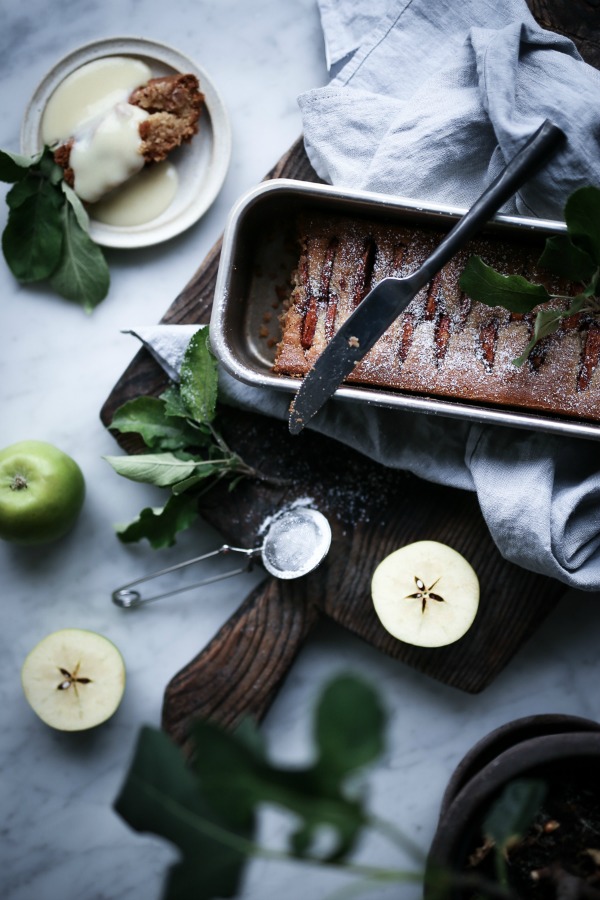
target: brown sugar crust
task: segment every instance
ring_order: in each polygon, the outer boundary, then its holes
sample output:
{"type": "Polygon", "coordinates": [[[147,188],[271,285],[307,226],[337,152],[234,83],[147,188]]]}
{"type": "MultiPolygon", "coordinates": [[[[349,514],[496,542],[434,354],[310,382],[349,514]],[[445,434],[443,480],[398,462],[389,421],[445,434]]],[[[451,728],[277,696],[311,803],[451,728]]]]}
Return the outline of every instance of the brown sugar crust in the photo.
{"type": "MultiPolygon", "coordinates": [[[[383,388],[600,420],[600,320],[581,314],[564,321],[559,331],[538,344],[521,367],[514,365],[532,337],[534,315],[513,314],[501,307],[492,308],[470,300],[459,288],[458,280],[470,255],[475,254],[504,274],[520,274],[558,294],[576,293],[575,287],[550,277],[535,266],[543,244],[491,234],[472,241],[418,294],[353,371],[346,381],[383,388]]],[[[368,291],[386,276],[402,276],[415,271],[439,242],[444,233],[423,226],[390,225],[315,214],[299,222],[301,253],[281,324],[282,334],[276,354],[273,372],[300,377],[305,375],[330,339],[368,291]]]]}
{"type": "MultiPolygon", "coordinates": [[[[129,103],[148,112],[148,117],[138,125],[141,142],[140,153],[147,163],[163,161],[172,151],[183,143],[190,141],[197,132],[204,101],[204,96],[199,87],[198,79],[192,74],[176,74],[151,79],[144,85],[134,91],[128,99],[129,103]]],[[[74,186],[74,173],[69,164],[71,150],[75,141],[72,137],[68,142],[61,145],[54,151],[55,162],[63,168],[65,181],[72,187],[74,186]]]]}

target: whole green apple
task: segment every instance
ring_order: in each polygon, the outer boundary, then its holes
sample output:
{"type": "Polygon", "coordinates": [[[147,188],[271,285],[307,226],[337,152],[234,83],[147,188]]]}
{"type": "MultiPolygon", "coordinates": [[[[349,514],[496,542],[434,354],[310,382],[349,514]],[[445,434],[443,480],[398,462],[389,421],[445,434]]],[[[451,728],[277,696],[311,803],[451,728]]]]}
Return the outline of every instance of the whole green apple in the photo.
{"type": "Polygon", "coordinates": [[[80,468],[72,458],[56,447],[48,443],[35,440],[28,440],[13,444],[0,451],[0,539],[21,543],[44,543],[60,538],[73,526],[81,510],[85,494],[85,482],[80,468]]]}

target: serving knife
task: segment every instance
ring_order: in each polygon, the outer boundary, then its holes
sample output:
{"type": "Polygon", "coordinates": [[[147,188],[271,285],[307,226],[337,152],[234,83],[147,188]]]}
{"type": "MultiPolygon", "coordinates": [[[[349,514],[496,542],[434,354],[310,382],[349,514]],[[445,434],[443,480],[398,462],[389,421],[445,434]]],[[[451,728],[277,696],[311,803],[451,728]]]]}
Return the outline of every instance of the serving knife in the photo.
{"type": "Polygon", "coordinates": [[[456,224],[421,266],[407,277],[385,277],[366,296],[337,332],[306,375],[290,407],[289,428],[291,434],[299,434],[306,424],[322,407],[341,383],[421,289],[427,284],[467,241],[471,239],[499,209],[557,148],[565,137],[564,132],[549,120],[545,120],[462,218],[456,224]]]}

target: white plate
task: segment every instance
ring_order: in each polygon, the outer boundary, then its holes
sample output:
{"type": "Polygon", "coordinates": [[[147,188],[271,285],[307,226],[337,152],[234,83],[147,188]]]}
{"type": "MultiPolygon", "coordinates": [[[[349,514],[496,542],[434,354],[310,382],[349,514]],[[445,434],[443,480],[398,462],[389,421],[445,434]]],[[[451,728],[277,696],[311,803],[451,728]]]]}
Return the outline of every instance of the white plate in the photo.
{"type": "Polygon", "coordinates": [[[169,157],[178,172],[178,186],[176,194],[168,209],[152,221],[140,225],[123,227],[109,225],[90,219],[90,235],[98,244],[109,247],[126,248],[147,246],[164,241],[182,232],[198,220],[212,204],[222,186],[229,164],[231,153],[231,130],[227,113],[220,97],[206,72],[199,66],[177,51],[163,44],[143,39],[131,37],[106,39],[87,44],[75,50],[58,62],[38,86],[26,110],[21,132],[21,147],[23,155],[33,155],[42,148],[41,125],[44,109],[53,91],[69,74],[86,63],[107,56],[128,55],[140,59],[149,66],[154,76],[177,73],[191,73],[197,75],[205,100],[198,133],[191,142],[174,151],[169,157]]]}

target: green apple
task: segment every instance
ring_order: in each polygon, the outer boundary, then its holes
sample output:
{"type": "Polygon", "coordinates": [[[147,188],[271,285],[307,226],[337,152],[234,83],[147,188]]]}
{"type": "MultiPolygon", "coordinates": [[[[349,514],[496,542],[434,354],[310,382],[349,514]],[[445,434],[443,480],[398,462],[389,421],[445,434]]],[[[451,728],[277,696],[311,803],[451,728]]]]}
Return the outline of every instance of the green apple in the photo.
{"type": "Polygon", "coordinates": [[[104,722],[113,715],[120,703],[124,692],[126,676],[124,662],[120,652],[112,642],[100,634],[83,629],[67,628],[49,634],[34,647],[24,661],[21,672],[22,686],[27,700],[34,711],[47,725],[61,731],[80,731],[92,728],[104,722]]]}
{"type": "Polygon", "coordinates": [[[29,440],[16,443],[0,451],[0,539],[22,543],[43,543],[57,539],[65,534],[74,524],[81,510],[85,494],[85,482],[80,468],[72,458],[56,447],[43,441],[29,440]]]}
{"type": "Polygon", "coordinates": [[[388,555],[376,568],[372,578],[371,591],[375,610],[384,628],[396,638],[412,645],[426,647],[439,647],[454,643],[466,633],[474,621],[479,605],[479,581],[475,572],[466,559],[451,547],[435,541],[420,541],[405,546],[388,555]]]}

